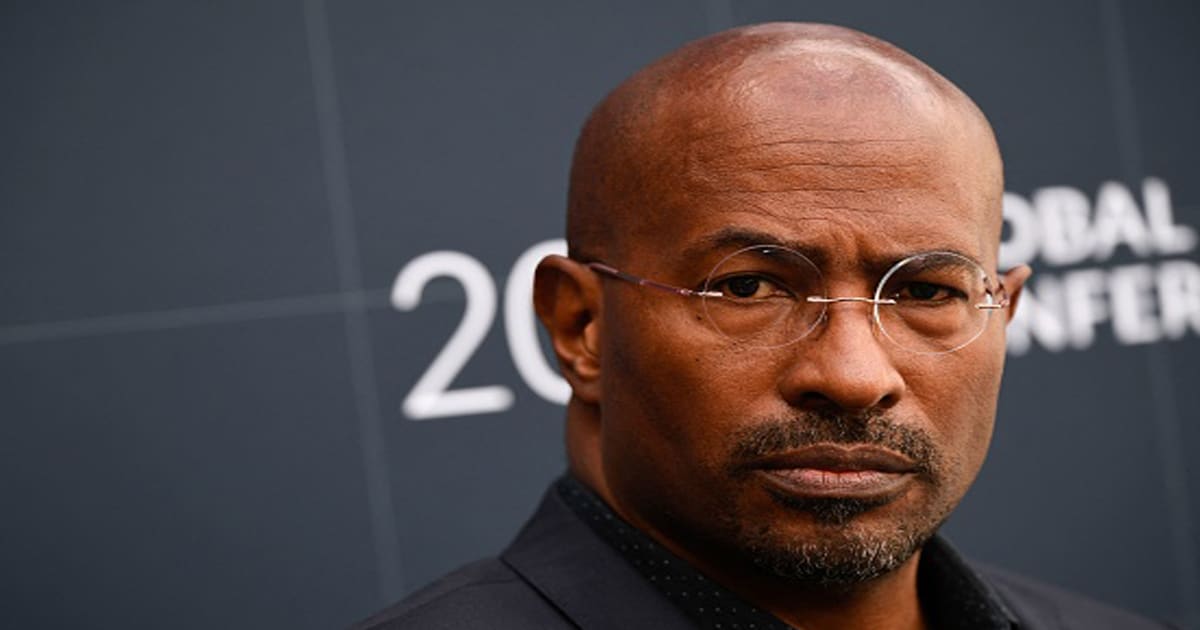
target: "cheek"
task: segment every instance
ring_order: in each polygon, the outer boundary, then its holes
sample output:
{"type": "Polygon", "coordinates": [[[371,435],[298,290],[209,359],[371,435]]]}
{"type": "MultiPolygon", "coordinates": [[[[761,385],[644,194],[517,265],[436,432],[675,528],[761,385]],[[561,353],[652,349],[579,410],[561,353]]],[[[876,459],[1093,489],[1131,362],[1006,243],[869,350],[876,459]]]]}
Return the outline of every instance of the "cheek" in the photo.
{"type": "Polygon", "coordinates": [[[744,418],[754,396],[749,369],[755,363],[741,353],[732,353],[724,339],[708,328],[702,316],[685,308],[659,307],[654,314],[636,321],[606,313],[606,334],[602,362],[603,391],[601,406],[607,450],[614,458],[627,449],[638,454],[637,467],[663,470],[708,469],[707,475],[724,465],[729,436],[744,418]]]}
{"type": "Polygon", "coordinates": [[[960,487],[963,492],[977,474],[986,456],[992,435],[1003,360],[1003,353],[998,355],[982,345],[973,352],[971,347],[933,361],[923,368],[911,370],[907,378],[910,393],[916,399],[935,434],[946,468],[946,481],[960,487]]]}

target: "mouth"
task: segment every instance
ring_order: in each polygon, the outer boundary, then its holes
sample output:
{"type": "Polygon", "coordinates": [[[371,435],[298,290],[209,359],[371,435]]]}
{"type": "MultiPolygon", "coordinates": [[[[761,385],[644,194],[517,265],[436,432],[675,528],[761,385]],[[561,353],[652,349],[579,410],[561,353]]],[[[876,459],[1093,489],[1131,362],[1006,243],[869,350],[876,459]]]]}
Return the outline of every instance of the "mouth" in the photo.
{"type": "Polygon", "coordinates": [[[757,476],[765,481],[769,491],[798,499],[837,498],[883,501],[900,494],[918,475],[920,468],[916,462],[893,451],[871,445],[850,445],[818,444],[804,448],[771,455],[754,461],[747,467],[757,476]]]}

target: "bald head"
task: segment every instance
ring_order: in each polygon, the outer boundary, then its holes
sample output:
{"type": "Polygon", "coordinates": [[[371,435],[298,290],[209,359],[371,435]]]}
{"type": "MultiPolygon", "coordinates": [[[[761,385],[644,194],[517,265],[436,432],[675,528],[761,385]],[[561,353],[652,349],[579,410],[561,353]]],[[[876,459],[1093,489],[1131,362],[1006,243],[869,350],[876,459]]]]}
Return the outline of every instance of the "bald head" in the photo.
{"type": "MultiPolygon", "coordinates": [[[[732,29],[692,42],[636,73],[610,93],[593,111],[579,137],[572,166],[568,204],[567,237],[572,258],[618,260],[627,242],[641,233],[663,229],[655,220],[656,211],[701,191],[709,181],[736,173],[753,188],[755,154],[772,151],[773,143],[786,143],[794,153],[798,142],[840,147],[837,153],[811,154],[813,162],[844,159],[849,163],[867,163],[890,150],[889,143],[937,136],[957,162],[972,161],[970,181],[965,181],[992,215],[985,221],[999,241],[1002,168],[991,129],[982,113],[962,91],[919,60],[892,45],[856,31],[828,24],[774,23],[732,29]]],[[[814,182],[797,180],[797,186],[813,186],[814,182]]]]}

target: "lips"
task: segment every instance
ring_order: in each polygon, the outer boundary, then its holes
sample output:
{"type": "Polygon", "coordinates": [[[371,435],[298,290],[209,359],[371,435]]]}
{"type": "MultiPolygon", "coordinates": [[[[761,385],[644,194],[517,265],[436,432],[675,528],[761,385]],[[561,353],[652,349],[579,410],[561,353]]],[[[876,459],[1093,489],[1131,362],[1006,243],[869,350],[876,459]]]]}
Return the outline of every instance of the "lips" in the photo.
{"type": "Polygon", "coordinates": [[[800,498],[843,498],[876,499],[901,492],[919,471],[919,466],[909,458],[889,450],[872,445],[849,445],[819,444],[756,459],[749,467],[769,484],[771,490],[800,498]]]}
{"type": "Polygon", "coordinates": [[[872,445],[858,445],[846,446],[830,444],[819,444],[800,449],[772,455],[757,460],[752,467],[770,470],[793,469],[811,469],[838,472],[873,471],[892,473],[916,472],[917,465],[910,459],[895,452],[872,445]]]}

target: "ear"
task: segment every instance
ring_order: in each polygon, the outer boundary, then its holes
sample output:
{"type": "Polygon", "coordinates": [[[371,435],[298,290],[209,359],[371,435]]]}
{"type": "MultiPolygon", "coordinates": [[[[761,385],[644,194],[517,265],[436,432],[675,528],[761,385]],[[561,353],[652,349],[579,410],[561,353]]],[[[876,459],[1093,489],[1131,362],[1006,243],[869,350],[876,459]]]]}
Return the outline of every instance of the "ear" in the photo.
{"type": "Polygon", "coordinates": [[[1011,269],[1002,276],[1001,281],[1004,287],[1009,300],[1009,303],[1006,314],[1006,321],[1011,321],[1015,313],[1024,285],[1032,273],[1032,269],[1027,265],[1022,264],[1011,269]]]}
{"type": "Polygon", "coordinates": [[[600,326],[601,288],[598,275],[585,265],[562,256],[550,255],[543,259],[536,269],[534,285],[534,306],[539,319],[550,335],[560,369],[570,385],[575,397],[586,403],[597,404],[600,397],[600,326]]]}

